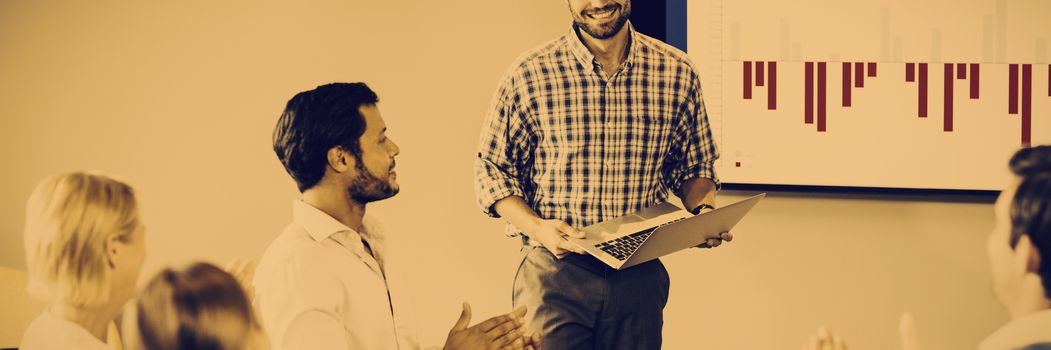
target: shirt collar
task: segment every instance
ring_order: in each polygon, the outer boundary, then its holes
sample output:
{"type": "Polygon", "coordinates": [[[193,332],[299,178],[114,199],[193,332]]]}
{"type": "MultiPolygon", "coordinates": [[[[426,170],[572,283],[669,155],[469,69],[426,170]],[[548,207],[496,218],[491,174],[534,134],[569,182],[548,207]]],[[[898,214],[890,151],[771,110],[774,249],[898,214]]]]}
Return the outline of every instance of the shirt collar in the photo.
{"type": "Polygon", "coordinates": [[[315,241],[320,242],[337,233],[345,232],[354,233],[358,233],[324,212],[301,200],[295,200],[293,203],[293,221],[298,225],[304,228],[315,241]]]}
{"type": "MultiPolygon", "coordinates": [[[[589,50],[580,37],[577,28],[574,24],[567,35],[567,40],[569,49],[578,60],[586,67],[593,67],[597,63],[595,57],[589,50]]],[[[639,39],[629,19],[625,24],[628,30],[629,40],[629,44],[628,53],[624,63],[627,67],[631,67],[634,63],[639,44],[639,39]]]]}
{"type": "Polygon", "coordinates": [[[978,348],[981,350],[993,350],[1014,349],[1038,343],[1044,343],[1051,342],[1051,334],[1048,333],[1048,329],[1051,329],[1051,309],[1048,309],[1029,314],[1017,319],[1013,320],[999,329],[983,341],[978,348]]]}
{"type": "Polygon", "coordinates": [[[383,231],[377,222],[368,216],[362,218],[362,228],[360,232],[348,227],[321,210],[301,200],[294,200],[293,205],[293,219],[294,223],[305,229],[312,239],[319,243],[330,238],[364,260],[373,268],[380,272],[380,266],[373,266],[375,261],[382,265],[384,261],[384,245],[385,237],[382,233],[383,231]],[[371,256],[366,250],[363,241],[367,241],[372,251],[371,256]]]}

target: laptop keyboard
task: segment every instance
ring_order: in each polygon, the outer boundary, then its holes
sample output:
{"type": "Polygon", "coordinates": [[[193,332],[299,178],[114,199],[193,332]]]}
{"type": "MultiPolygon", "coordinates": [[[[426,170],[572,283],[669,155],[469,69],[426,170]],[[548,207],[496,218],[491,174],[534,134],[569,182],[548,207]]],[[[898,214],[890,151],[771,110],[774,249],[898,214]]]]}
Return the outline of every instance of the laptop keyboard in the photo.
{"type": "Polygon", "coordinates": [[[631,234],[597,244],[594,246],[622,262],[631,256],[641,245],[656,229],[688,218],[684,217],[655,227],[631,234]]]}
{"type": "Polygon", "coordinates": [[[635,233],[597,244],[596,247],[602,250],[608,254],[621,261],[625,260],[629,257],[641,246],[642,242],[652,234],[656,228],[651,228],[646,230],[635,233]]]}

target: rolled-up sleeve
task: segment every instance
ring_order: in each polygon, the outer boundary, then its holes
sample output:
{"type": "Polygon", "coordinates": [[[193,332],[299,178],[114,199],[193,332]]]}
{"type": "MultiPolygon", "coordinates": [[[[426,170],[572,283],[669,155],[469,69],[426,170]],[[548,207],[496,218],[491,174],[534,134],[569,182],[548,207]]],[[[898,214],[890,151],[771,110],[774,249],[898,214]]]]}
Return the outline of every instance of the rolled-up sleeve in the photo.
{"type": "Polygon", "coordinates": [[[712,180],[718,188],[721,184],[716,175],[714,164],[715,160],[719,158],[719,151],[712,135],[699,81],[695,74],[691,81],[691,89],[682,107],[677,130],[672,138],[671,150],[663,165],[663,175],[664,185],[673,192],[677,192],[685,181],[695,178],[706,178],[712,180]]]}
{"type": "Polygon", "coordinates": [[[516,92],[513,74],[509,73],[502,80],[487,112],[481,133],[475,165],[475,190],[478,204],[483,212],[492,217],[500,217],[493,208],[494,204],[501,199],[511,196],[525,197],[521,178],[527,172],[523,170],[530,157],[530,140],[524,128],[524,119],[521,112],[519,96],[516,92]]]}

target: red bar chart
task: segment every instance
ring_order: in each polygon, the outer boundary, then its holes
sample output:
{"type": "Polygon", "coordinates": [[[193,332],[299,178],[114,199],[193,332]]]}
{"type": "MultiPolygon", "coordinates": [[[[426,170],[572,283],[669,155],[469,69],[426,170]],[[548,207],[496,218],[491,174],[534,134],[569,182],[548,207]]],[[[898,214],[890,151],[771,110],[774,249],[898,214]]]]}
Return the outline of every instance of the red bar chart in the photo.
{"type": "Polygon", "coordinates": [[[847,4],[830,0],[816,0],[817,12],[770,0],[743,2],[701,0],[690,3],[689,23],[702,23],[706,31],[689,39],[687,52],[698,67],[712,131],[723,155],[716,166],[722,180],[731,183],[994,190],[1006,179],[999,169],[1017,148],[1051,143],[1051,66],[1046,43],[1051,30],[1039,13],[1051,13],[1051,2],[1030,0],[886,1],[847,4]],[[954,7],[953,17],[944,16],[946,5],[954,7]]]}
{"type": "MultiPolygon", "coordinates": [[[[1009,64],[1008,105],[1007,114],[1018,114],[1021,105],[1021,134],[1019,144],[1026,147],[1031,146],[1032,90],[1032,64],[1009,64]]],[[[980,63],[945,63],[943,77],[943,132],[953,132],[954,97],[955,80],[969,80],[967,92],[970,99],[979,99],[980,83],[980,63]]],[[[804,124],[813,124],[814,94],[814,80],[818,79],[818,132],[827,132],[824,110],[824,87],[827,83],[824,68],[827,62],[816,62],[819,67],[817,77],[814,76],[814,62],[805,62],[804,95],[804,124]]],[[[866,78],[875,78],[878,65],[873,62],[842,62],[841,87],[842,107],[851,107],[855,89],[864,87],[866,78]],[[866,66],[869,72],[865,74],[866,66]]],[[[928,63],[905,63],[905,83],[917,82],[917,117],[927,118],[928,94],[927,78],[928,74],[928,63]]],[[[776,82],[776,61],[756,62],[756,76],[755,85],[760,86],[765,79],[768,83],[767,96],[767,109],[775,110],[777,105],[776,82]],[[764,78],[764,70],[759,67],[769,67],[764,78]]],[[[747,83],[751,81],[751,72],[752,62],[744,61],[743,74],[747,83]]],[[[752,99],[752,83],[745,84],[744,99],[752,99]]],[[[1051,97],[1051,65],[1049,65],[1049,92],[1051,97]]]]}

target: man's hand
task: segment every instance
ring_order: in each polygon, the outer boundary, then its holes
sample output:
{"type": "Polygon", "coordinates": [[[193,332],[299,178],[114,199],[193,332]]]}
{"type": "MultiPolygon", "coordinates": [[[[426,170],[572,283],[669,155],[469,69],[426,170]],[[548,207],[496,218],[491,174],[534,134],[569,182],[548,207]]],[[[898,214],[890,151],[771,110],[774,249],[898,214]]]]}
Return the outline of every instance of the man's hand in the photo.
{"type": "Polygon", "coordinates": [[[255,294],[254,287],[252,283],[254,278],[255,268],[254,264],[250,261],[243,261],[239,259],[235,259],[227,264],[224,270],[235,278],[239,284],[243,289],[246,296],[250,304],[254,302],[255,294]]]}
{"type": "Polygon", "coordinates": [[[539,242],[553,254],[556,258],[561,259],[571,253],[586,254],[588,253],[582,248],[569,242],[565,237],[581,238],[585,238],[585,233],[572,227],[563,221],[557,220],[539,220],[532,232],[525,232],[528,236],[539,242]]]}
{"type": "Polygon", "coordinates": [[[724,232],[720,234],[719,238],[711,238],[707,239],[705,243],[702,243],[693,247],[697,248],[712,248],[720,246],[724,242],[729,242],[733,240],[733,235],[729,232],[724,232]]]}
{"type": "MultiPolygon", "coordinates": [[[[847,350],[846,342],[838,336],[836,336],[823,327],[819,327],[816,335],[810,337],[808,341],[802,348],[804,350],[847,350]]],[[[913,317],[910,313],[905,313],[900,317],[899,328],[899,333],[903,350],[921,350],[919,343],[918,335],[913,317]]]]}
{"type": "MultiPolygon", "coordinates": [[[[729,232],[720,233],[719,238],[709,238],[705,242],[693,247],[697,248],[712,248],[720,246],[724,242],[729,242],[733,240],[733,235],[729,232]]],[[[711,211],[714,209],[703,209],[696,215],[700,215],[711,211]]]]}
{"type": "Polygon", "coordinates": [[[914,319],[911,313],[906,312],[901,317],[899,323],[899,332],[902,345],[902,350],[921,350],[919,343],[919,338],[914,319]]]}
{"type": "Polygon", "coordinates": [[[469,304],[464,303],[462,312],[456,323],[450,331],[443,350],[503,350],[516,349],[520,350],[533,349],[539,349],[540,339],[538,333],[528,337],[524,337],[522,317],[526,314],[526,308],[522,306],[507,314],[497,316],[489,319],[472,327],[468,327],[471,319],[471,309],[469,304]]]}
{"type": "Polygon", "coordinates": [[[848,350],[845,341],[840,337],[833,334],[823,327],[819,327],[817,334],[810,337],[807,343],[803,344],[802,350],[848,350]]]}
{"type": "Polygon", "coordinates": [[[545,220],[539,217],[526,203],[520,196],[508,196],[498,201],[493,205],[493,209],[515,227],[521,229],[523,233],[532,239],[538,241],[556,257],[561,259],[570,253],[586,254],[585,250],[567,241],[564,237],[585,238],[584,233],[559,220],[545,220]]]}

